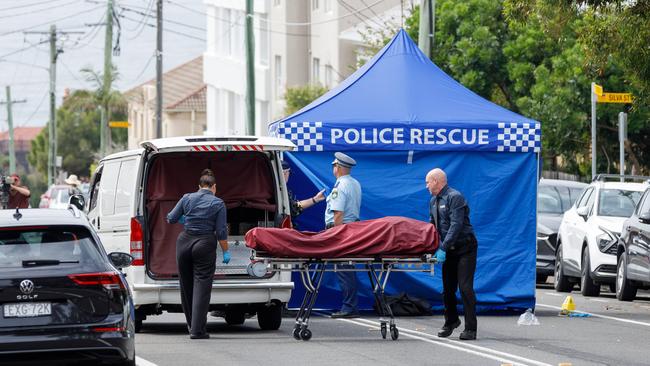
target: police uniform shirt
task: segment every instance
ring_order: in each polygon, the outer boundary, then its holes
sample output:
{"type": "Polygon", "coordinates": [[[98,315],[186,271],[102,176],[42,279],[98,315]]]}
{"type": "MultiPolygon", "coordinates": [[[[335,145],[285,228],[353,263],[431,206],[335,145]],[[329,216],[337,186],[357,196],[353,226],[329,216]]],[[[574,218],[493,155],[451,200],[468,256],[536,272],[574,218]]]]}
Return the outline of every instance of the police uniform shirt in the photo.
{"type": "Polygon", "coordinates": [[[349,175],[345,175],[338,178],[331,192],[327,198],[327,205],[325,213],[325,221],[326,225],[334,222],[334,211],[339,211],[343,212],[343,223],[347,223],[354,222],[359,220],[360,209],[362,193],[360,184],[356,179],[349,175]]]}

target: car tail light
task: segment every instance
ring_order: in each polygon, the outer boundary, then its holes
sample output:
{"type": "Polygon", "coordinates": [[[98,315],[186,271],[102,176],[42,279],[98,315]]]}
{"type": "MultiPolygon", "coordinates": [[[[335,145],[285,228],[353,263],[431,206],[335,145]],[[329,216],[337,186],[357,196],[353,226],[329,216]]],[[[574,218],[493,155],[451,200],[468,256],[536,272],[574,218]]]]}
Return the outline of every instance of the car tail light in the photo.
{"type": "Polygon", "coordinates": [[[96,286],[100,285],[107,289],[112,290],[125,290],[126,287],[121,278],[119,274],[115,272],[98,272],[94,273],[72,274],[67,276],[78,285],[83,286],[96,286]]]}
{"type": "Polygon", "coordinates": [[[281,228],[293,228],[293,227],[290,214],[289,216],[288,214],[282,221],[280,225],[281,228]]]}
{"type": "Polygon", "coordinates": [[[144,266],[144,259],[143,236],[142,227],[140,223],[136,218],[132,218],[131,221],[130,244],[130,253],[133,258],[132,266],[144,266]]]}

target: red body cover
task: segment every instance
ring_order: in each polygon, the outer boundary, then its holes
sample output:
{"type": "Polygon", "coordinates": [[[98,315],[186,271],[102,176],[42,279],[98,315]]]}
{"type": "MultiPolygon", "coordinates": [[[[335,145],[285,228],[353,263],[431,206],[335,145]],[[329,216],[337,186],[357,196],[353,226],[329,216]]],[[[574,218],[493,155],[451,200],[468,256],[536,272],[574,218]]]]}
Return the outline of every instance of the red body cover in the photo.
{"type": "Polygon", "coordinates": [[[425,222],[403,217],[386,217],[378,219],[355,222],[339,226],[320,232],[301,232],[291,229],[269,228],[255,228],[247,232],[245,238],[248,247],[268,254],[275,257],[302,258],[337,258],[407,256],[417,256],[428,253],[434,253],[438,246],[438,235],[434,225],[425,222]]]}

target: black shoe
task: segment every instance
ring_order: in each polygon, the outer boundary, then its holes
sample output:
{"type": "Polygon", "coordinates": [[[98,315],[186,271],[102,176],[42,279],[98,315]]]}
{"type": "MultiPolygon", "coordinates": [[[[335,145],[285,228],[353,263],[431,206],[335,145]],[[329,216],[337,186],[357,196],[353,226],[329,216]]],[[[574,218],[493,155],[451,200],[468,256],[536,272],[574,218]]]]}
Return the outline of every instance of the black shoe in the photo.
{"type": "Polygon", "coordinates": [[[462,340],[476,340],[476,331],[472,330],[465,330],[460,334],[459,339],[462,340]]]}
{"type": "Polygon", "coordinates": [[[358,312],[354,311],[348,312],[344,311],[340,311],[332,314],[331,313],[331,318],[357,318],[361,315],[358,312]]]}
{"type": "Polygon", "coordinates": [[[211,336],[207,333],[203,333],[201,334],[190,334],[190,339],[209,339],[210,337],[211,336]]]}
{"type": "Polygon", "coordinates": [[[438,333],[438,337],[442,337],[444,338],[448,337],[452,334],[454,329],[458,328],[461,324],[461,320],[457,320],[456,322],[450,325],[444,325],[438,333]]]}

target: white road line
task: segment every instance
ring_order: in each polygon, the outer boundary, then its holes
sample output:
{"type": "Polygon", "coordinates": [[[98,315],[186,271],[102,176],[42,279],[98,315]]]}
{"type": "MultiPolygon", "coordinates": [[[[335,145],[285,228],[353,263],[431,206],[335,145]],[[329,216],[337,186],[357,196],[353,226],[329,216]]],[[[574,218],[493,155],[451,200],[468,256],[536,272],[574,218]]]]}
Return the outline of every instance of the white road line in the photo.
{"type": "Polygon", "coordinates": [[[588,301],[596,302],[607,303],[610,301],[603,299],[588,299],[588,301]]]}
{"type": "Polygon", "coordinates": [[[136,365],[139,366],[157,366],[156,364],[142,358],[138,356],[136,356],[136,365]]]}
{"type": "MultiPolygon", "coordinates": [[[[494,360],[503,363],[510,363],[514,365],[525,365],[548,366],[553,366],[553,365],[529,359],[519,356],[499,351],[484,347],[473,345],[468,342],[461,342],[437,337],[430,334],[398,327],[401,335],[429,343],[438,345],[477,356],[494,360]]],[[[362,326],[369,326],[375,329],[380,329],[379,323],[368,319],[336,319],[338,320],[362,326]]]]}
{"type": "Polygon", "coordinates": [[[544,294],[551,296],[560,297],[564,296],[562,295],[557,293],[551,292],[545,292],[544,294]]]}
{"type": "MultiPolygon", "coordinates": [[[[628,319],[620,318],[604,315],[599,314],[580,311],[574,311],[577,313],[588,314],[591,316],[605,319],[628,323],[650,327],[650,323],[637,321],[628,319]]],[[[557,306],[550,305],[537,303],[536,306],[544,307],[559,310],[563,309],[562,308],[557,306]]]]}

